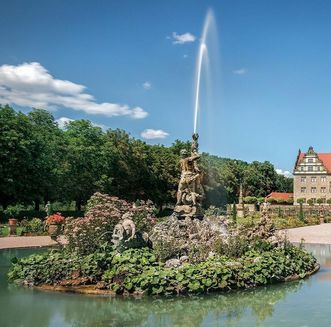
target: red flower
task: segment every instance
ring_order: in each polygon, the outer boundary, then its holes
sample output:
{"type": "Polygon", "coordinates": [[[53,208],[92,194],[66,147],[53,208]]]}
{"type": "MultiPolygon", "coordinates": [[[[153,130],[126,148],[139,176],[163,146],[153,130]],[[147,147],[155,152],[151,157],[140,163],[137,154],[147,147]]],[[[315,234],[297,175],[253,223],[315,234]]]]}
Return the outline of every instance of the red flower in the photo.
{"type": "Polygon", "coordinates": [[[47,225],[54,224],[63,224],[65,220],[65,218],[61,215],[62,214],[58,212],[54,214],[47,217],[46,223],[47,225]]]}

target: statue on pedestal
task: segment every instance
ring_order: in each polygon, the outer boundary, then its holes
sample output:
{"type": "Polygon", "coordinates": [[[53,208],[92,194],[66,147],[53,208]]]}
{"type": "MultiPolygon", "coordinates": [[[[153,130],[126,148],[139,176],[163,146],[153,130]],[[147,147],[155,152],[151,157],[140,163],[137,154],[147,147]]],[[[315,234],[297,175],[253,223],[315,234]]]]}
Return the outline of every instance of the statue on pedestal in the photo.
{"type": "Polygon", "coordinates": [[[181,150],[181,158],[180,162],[181,172],[181,176],[178,187],[177,196],[177,201],[176,206],[174,210],[177,216],[182,217],[190,216],[191,217],[198,217],[202,215],[201,205],[201,201],[203,196],[203,189],[201,183],[201,172],[198,166],[197,162],[200,158],[200,155],[198,153],[198,134],[194,133],[192,137],[191,154],[189,155],[186,149],[181,150]]]}

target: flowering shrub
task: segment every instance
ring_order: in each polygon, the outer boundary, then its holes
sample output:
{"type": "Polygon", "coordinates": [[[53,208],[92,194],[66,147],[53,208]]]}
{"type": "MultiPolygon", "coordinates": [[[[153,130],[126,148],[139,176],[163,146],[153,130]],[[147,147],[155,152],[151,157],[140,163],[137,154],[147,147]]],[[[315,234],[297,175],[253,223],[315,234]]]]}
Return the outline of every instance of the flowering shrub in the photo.
{"type": "Polygon", "coordinates": [[[58,212],[56,213],[51,215],[47,217],[46,223],[47,225],[54,224],[63,224],[65,222],[65,218],[60,214],[62,213],[58,213],[58,212]]]}
{"type": "Polygon", "coordinates": [[[67,220],[65,231],[65,235],[68,241],[68,246],[69,250],[78,252],[82,254],[86,254],[94,252],[100,244],[106,242],[110,244],[114,227],[120,220],[124,214],[128,214],[136,225],[136,230],[143,231],[148,231],[155,222],[154,214],[154,208],[151,202],[143,202],[131,203],[113,196],[99,193],[95,193],[88,202],[86,207],[87,209],[85,217],[75,219],[71,218],[67,220]]]}
{"type": "Polygon", "coordinates": [[[34,218],[30,220],[24,219],[19,223],[19,226],[23,228],[23,232],[29,234],[38,234],[40,235],[44,233],[44,224],[42,220],[38,218],[34,218]]]}

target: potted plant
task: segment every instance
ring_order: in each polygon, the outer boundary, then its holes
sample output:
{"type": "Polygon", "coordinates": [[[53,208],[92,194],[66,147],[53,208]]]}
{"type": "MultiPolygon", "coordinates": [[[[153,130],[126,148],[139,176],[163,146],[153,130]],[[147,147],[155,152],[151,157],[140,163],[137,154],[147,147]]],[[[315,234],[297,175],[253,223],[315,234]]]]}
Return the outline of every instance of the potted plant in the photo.
{"type": "Polygon", "coordinates": [[[50,236],[52,239],[56,239],[61,233],[63,225],[65,221],[65,218],[61,215],[62,214],[57,212],[57,213],[51,215],[47,217],[46,224],[48,227],[48,232],[50,236]]]}
{"type": "Polygon", "coordinates": [[[8,215],[8,220],[9,226],[16,226],[17,222],[17,219],[15,217],[20,213],[21,209],[21,207],[19,206],[9,206],[4,210],[4,214],[5,213],[7,217],[8,215]]]}

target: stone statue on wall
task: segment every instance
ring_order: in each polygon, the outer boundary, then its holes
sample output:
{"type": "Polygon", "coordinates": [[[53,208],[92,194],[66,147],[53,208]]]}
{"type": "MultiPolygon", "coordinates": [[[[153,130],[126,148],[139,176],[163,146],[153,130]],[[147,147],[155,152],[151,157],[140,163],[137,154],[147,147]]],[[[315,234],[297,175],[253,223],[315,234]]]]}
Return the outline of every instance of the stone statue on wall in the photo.
{"type": "Polygon", "coordinates": [[[179,216],[201,216],[201,202],[203,195],[203,190],[201,182],[201,172],[198,166],[197,162],[200,158],[200,155],[198,153],[198,134],[194,133],[192,137],[191,154],[188,154],[187,150],[184,149],[180,151],[181,157],[180,164],[181,172],[181,176],[178,187],[177,196],[177,201],[175,209],[175,213],[179,216]]]}

